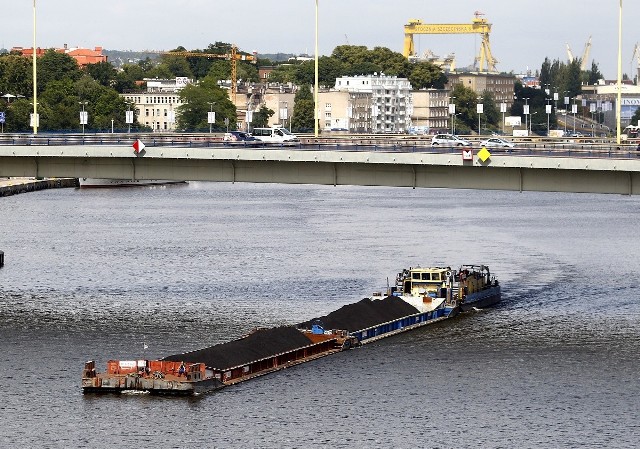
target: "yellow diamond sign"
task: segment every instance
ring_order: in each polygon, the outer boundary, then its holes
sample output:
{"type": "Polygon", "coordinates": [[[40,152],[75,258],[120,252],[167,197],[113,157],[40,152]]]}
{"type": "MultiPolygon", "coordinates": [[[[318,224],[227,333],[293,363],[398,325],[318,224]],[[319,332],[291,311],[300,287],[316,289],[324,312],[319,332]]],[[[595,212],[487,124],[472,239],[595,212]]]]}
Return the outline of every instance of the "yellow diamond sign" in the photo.
{"type": "Polygon", "coordinates": [[[483,163],[491,157],[491,153],[488,151],[486,147],[482,147],[482,149],[478,152],[478,156],[483,163]]]}

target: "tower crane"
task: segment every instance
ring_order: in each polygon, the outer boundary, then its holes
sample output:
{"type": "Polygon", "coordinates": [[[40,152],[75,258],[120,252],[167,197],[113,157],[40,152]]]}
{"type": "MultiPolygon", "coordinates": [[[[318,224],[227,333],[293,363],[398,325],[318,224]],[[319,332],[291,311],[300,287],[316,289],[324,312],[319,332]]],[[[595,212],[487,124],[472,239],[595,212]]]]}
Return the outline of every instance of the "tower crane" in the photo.
{"type": "Polygon", "coordinates": [[[176,51],[162,52],[161,54],[166,55],[188,57],[202,57],[212,59],[223,59],[231,61],[231,92],[232,100],[235,106],[237,93],[237,61],[247,61],[256,64],[257,62],[257,57],[255,54],[249,55],[238,53],[236,45],[232,45],[230,54],[220,54],[184,51],[176,51]]]}
{"type": "MultiPolygon", "coordinates": [[[[586,70],[588,60],[590,52],[592,40],[592,36],[588,36],[590,37],[585,45],[581,60],[580,68],[582,71],[586,70]]],[[[569,62],[573,62],[575,58],[568,43],[566,45],[568,58],[569,62]]]]}
{"type": "Polygon", "coordinates": [[[404,42],[403,55],[408,58],[415,55],[415,51],[413,39],[414,34],[480,34],[482,38],[480,53],[476,58],[479,63],[479,67],[480,71],[485,71],[485,62],[486,64],[486,71],[493,72],[497,72],[496,65],[498,61],[493,57],[490,47],[489,37],[492,25],[485,18],[479,17],[485,15],[477,10],[470,24],[426,24],[418,19],[410,19],[404,27],[405,38],[404,42]]]}

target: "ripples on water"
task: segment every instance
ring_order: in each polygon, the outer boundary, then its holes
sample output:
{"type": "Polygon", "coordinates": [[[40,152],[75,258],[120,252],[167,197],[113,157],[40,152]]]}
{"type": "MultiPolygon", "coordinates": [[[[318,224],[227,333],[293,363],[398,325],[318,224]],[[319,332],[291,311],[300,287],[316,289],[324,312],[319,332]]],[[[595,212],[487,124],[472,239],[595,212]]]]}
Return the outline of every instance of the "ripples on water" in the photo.
{"type": "Polygon", "coordinates": [[[637,280],[640,263],[633,243],[638,221],[638,198],[616,196],[374,188],[191,183],[167,188],[44,191],[0,199],[0,249],[5,251],[6,266],[0,272],[0,446],[106,448],[124,443],[144,447],[311,447],[632,447],[638,443],[640,319],[637,280]],[[494,309],[477,312],[194,399],[135,396],[82,397],[79,384],[83,361],[94,357],[102,369],[109,358],[159,357],[232,339],[256,327],[295,323],[329,312],[383,288],[402,267],[420,265],[455,265],[463,263],[487,263],[503,283],[503,302],[494,309]]]}

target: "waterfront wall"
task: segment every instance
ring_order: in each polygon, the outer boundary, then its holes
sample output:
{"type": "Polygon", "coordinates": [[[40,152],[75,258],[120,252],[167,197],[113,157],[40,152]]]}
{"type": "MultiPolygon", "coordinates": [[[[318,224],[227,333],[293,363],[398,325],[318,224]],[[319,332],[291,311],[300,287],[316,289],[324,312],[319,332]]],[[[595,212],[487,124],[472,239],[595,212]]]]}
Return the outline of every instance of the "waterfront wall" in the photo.
{"type": "Polygon", "coordinates": [[[60,178],[46,179],[24,178],[0,180],[0,197],[46,189],[58,188],[79,187],[78,178],[60,178]]]}

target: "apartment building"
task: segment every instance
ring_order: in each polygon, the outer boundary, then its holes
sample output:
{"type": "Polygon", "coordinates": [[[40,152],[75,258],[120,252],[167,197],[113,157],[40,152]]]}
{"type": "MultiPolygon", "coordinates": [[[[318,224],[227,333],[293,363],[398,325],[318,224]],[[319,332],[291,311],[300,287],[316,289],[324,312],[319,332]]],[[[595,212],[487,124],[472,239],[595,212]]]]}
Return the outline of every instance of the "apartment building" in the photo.
{"type": "Polygon", "coordinates": [[[175,131],[175,125],[176,109],[183,104],[179,96],[179,91],[187,85],[193,83],[193,80],[185,77],[178,77],[174,79],[143,79],[146,83],[146,90],[124,93],[120,95],[133,104],[140,124],[150,127],[153,131],[160,132],[168,132],[175,131]]]}
{"type": "Polygon", "coordinates": [[[451,73],[447,74],[448,80],[447,89],[452,90],[456,84],[461,84],[466,87],[471,89],[479,95],[486,91],[492,93],[496,104],[506,103],[509,111],[514,101],[514,90],[516,78],[514,75],[477,72],[462,72],[460,73],[451,73]]]}
{"type": "Polygon", "coordinates": [[[352,132],[388,133],[404,133],[410,128],[413,109],[410,82],[405,78],[375,74],[373,75],[347,76],[336,79],[334,90],[344,94],[331,97],[343,102],[335,105],[325,100],[320,101],[320,119],[324,121],[324,128],[337,128],[335,124],[344,124],[338,127],[346,129],[352,132]],[[341,116],[343,109],[346,109],[345,115],[341,116]]]}
{"type": "Polygon", "coordinates": [[[446,89],[425,89],[412,92],[413,102],[413,113],[411,119],[414,129],[418,129],[422,132],[436,133],[446,132],[449,128],[450,124],[449,105],[451,92],[446,89]]]}

